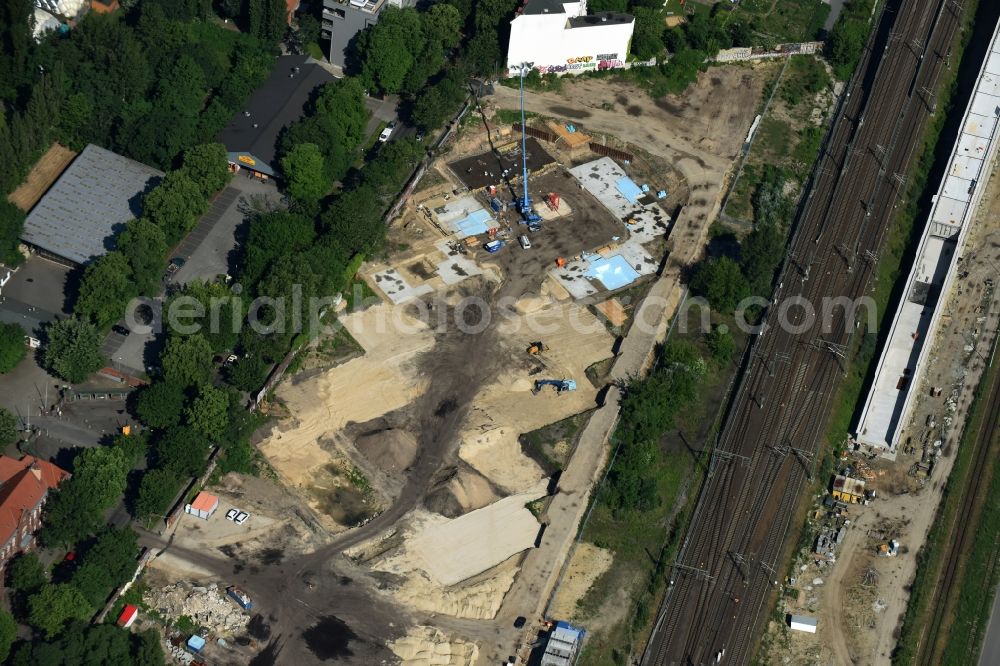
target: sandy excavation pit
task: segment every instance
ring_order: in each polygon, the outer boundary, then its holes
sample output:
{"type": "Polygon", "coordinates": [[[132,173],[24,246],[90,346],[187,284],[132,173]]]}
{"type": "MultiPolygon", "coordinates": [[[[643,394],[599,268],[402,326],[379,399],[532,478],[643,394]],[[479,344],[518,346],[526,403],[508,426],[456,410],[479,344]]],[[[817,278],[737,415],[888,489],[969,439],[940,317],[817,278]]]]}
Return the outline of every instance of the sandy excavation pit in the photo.
{"type": "MultiPolygon", "coordinates": [[[[431,372],[439,372],[440,364],[459,363],[439,347],[448,337],[430,329],[426,323],[408,314],[414,310],[383,304],[343,317],[345,327],[365,349],[365,354],[324,372],[283,383],[276,393],[296,418],[279,423],[260,448],[282,479],[298,491],[331,531],[340,531],[389,504],[401,489],[421,447],[422,429],[418,414],[413,413],[415,400],[428,390],[431,372]],[[352,473],[363,476],[363,492],[352,473]]],[[[592,408],[598,391],[584,378],[586,367],[611,355],[613,339],[600,321],[582,306],[542,296],[519,299],[482,345],[495,368],[456,423],[455,447],[458,454],[451,467],[444,467],[429,493],[426,506],[451,518],[487,505],[506,495],[523,492],[537,485],[545,476],[541,468],[520,451],[519,434],[592,408]],[[559,394],[550,388],[531,394],[535,379],[576,379],[578,390],[559,394]],[[550,349],[535,357],[525,353],[527,345],[541,338],[550,349]]],[[[455,302],[457,294],[450,294],[442,302],[455,302]]],[[[437,408],[444,414],[449,408],[447,401],[437,408]]]]}

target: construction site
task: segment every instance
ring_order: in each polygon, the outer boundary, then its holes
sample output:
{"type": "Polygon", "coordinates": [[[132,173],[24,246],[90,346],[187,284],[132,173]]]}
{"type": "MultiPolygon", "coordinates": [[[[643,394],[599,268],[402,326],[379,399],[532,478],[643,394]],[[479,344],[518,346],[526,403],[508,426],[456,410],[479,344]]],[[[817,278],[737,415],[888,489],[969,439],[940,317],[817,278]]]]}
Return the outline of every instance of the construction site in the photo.
{"type": "MultiPolygon", "coordinates": [[[[362,298],[337,314],[348,350],[283,381],[265,408],[279,419],[258,445],[269,466],[326,535],[326,543],[296,560],[298,570],[325,571],[302,589],[303,598],[315,599],[338,578],[352,581],[344,588],[331,588],[330,610],[354,632],[358,657],[382,658],[378,642],[404,663],[427,663],[427,654],[445,655],[439,663],[500,663],[512,655],[526,660],[538,635],[547,636],[562,618],[543,613],[560,579],[571,594],[583,596],[596,576],[581,578],[579,548],[569,572],[564,567],[593,486],[608,459],[607,440],[618,418],[618,381],[647,368],[681,298],[680,269],[700,255],[728,172],[753,117],[753,106],[773,68],[719,67],[685,94],[706,102],[726,81],[735,80],[748,103],[729,117],[701,113],[701,102],[678,115],[621,82],[608,85],[612,99],[593,99],[570,118],[558,110],[580,102],[548,93],[524,94],[525,123],[520,124],[521,91],[501,87],[469,109],[440,158],[434,160],[388,232],[393,252],[361,267],[360,275],[375,298],[362,298]],[[571,419],[573,430],[541,454],[521,436],[571,419]],[[674,130],[699,135],[698,121],[725,125],[702,147],[674,130]],[[373,613],[395,618],[392,631],[358,630],[373,613]],[[657,135],[656,143],[627,134],[633,124],[657,135]],[[620,135],[607,131],[631,109],[620,135]]],[[[226,577],[254,594],[259,605],[280,604],[283,611],[270,628],[275,635],[309,622],[310,606],[289,605],[273,566],[270,574],[245,568],[226,577]]],[[[217,570],[188,543],[174,554],[217,570]]],[[[586,98],[594,82],[582,81],[565,93],[586,98]]]]}

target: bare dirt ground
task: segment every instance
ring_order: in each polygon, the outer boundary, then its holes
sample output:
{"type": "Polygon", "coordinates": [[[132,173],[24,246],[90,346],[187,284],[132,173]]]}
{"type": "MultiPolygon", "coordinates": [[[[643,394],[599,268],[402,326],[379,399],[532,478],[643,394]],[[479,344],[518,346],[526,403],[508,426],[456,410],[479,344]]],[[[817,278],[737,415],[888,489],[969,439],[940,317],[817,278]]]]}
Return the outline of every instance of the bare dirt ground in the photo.
{"type": "MultiPolygon", "coordinates": [[[[522,452],[517,435],[595,407],[598,391],[585,378],[585,368],[618,352],[614,378],[642,369],[680,296],[681,268],[700,256],[732,161],[749,126],[763,83],[752,67],[722,67],[703,76],[685,99],[649,100],[645,93],[626,84],[604,82],[606,98],[595,99],[587,87],[602,84],[592,81],[567,82],[561,95],[529,95],[529,103],[550,116],[573,120],[585,111],[585,131],[611,143],[610,133],[637,144],[683,174],[690,197],[672,232],[674,246],[665,275],[650,289],[659,304],[636,315],[654,323],[651,332],[634,331],[619,347],[595,315],[543,285],[539,270],[542,252],[497,255],[493,268],[503,282],[474,277],[403,309],[380,305],[342,319],[366,353],[336,366],[283,383],[276,395],[293,417],[279,423],[260,448],[279,476],[332,533],[351,522],[333,509],[348,500],[366,505],[375,514],[365,526],[333,536],[330,543],[301,558],[272,564],[244,562],[244,568],[227,576],[254,593],[275,615],[270,624],[285,638],[272,640],[267,650],[281,650],[281,661],[323,659],[332,652],[313,635],[322,631],[349,642],[355,663],[380,663],[386,644],[407,635],[409,627],[433,625],[447,635],[428,639],[437,645],[459,638],[479,644],[481,664],[509,655],[521,635],[510,627],[515,615],[530,615],[534,624],[561,568],[606,450],[605,438],[617,414],[618,390],[610,388],[606,407],[595,411],[546,511],[551,521],[540,546],[454,586],[445,587],[393,565],[408,534],[416,534],[425,521],[436,522],[534,486],[545,476],[540,467],[522,452]],[[507,297],[514,299],[510,319],[471,333],[454,325],[455,315],[474,328],[481,320],[475,311],[455,309],[459,298],[474,295],[493,307],[507,297]],[[530,389],[536,378],[576,378],[578,390],[558,395],[548,390],[533,396],[530,389]],[[535,358],[524,353],[527,343],[542,338],[551,350],[535,358]],[[398,312],[396,325],[379,330],[376,319],[398,312]],[[419,323],[417,313],[429,301],[433,325],[419,323]],[[556,320],[540,334],[527,326],[532,320],[556,320]]],[[[433,243],[404,217],[402,231],[389,234],[403,254],[429,252],[433,243]]],[[[218,575],[228,567],[213,554],[178,547],[173,554],[218,575]]],[[[448,189],[446,173],[432,176],[439,194],[448,189]]],[[[591,211],[587,206],[573,205],[574,213],[591,211]]],[[[510,94],[499,88],[496,100],[510,94]]],[[[590,230],[567,226],[567,232],[590,230]]]]}
{"type": "Polygon", "coordinates": [[[581,542],[575,547],[570,562],[550,607],[552,617],[571,618],[576,615],[576,606],[593,584],[612,564],[613,556],[611,552],[587,542],[581,542]]]}
{"type": "Polygon", "coordinates": [[[29,211],[61,174],[75,157],[76,153],[56,143],[53,144],[32,168],[24,182],[8,196],[8,200],[25,212],[29,211]]]}

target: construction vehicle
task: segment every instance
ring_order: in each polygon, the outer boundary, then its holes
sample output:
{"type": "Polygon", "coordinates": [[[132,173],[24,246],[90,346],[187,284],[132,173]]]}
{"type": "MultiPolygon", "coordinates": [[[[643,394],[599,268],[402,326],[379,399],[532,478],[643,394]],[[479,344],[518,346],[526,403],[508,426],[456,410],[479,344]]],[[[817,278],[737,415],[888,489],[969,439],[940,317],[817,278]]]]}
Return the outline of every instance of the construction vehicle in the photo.
{"type": "Polygon", "coordinates": [[[571,379],[556,380],[552,379],[548,379],[544,380],[536,380],[533,388],[532,393],[536,395],[546,386],[552,386],[558,395],[566,391],[572,391],[576,390],[576,382],[571,379]]]}
{"type": "Polygon", "coordinates": [[[548,351],[549,348],[541,341],[540,341],[530,343],[527,349],[527,353],[532,355],[536,355],[542,352],[548,351]]]}
{"type": "Polygon", "coordinates": [[[252,609],[253,605],[251,598],[239,588],[235,586],[231,586],[226,589],[227,594],[242,608],[246,610],[252,609]]]}
{"type": "Polygon", "coordinates": [[[529,193],[526,142],[527,135],[526,130],[524,93],[524,82],[526,74],[532,68],[526,63],[522,63],[520,69],[520,97],[521,131],[522,144],[521,148],[522,166],[522,176],[523,194],[517,201],[519,211],[523,218],[522,223],[538,227],[541,217],[534,211],[529,193]]]}

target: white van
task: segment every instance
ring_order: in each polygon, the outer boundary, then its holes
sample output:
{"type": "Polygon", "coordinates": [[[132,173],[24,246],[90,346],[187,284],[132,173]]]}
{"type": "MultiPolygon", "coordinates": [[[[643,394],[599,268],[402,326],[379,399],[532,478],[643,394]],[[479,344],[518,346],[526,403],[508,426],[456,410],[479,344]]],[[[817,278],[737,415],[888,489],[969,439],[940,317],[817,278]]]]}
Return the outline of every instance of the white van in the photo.
{"type": "Polygon", "coordinates": [[[531,245],[530,241],[527,235],[521,235],[519,238],[519,243],[523,249],[530,249],[531,245]]]}

